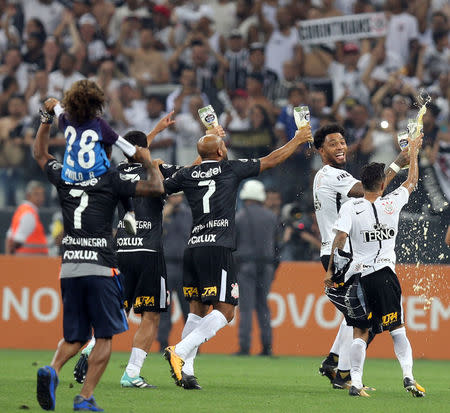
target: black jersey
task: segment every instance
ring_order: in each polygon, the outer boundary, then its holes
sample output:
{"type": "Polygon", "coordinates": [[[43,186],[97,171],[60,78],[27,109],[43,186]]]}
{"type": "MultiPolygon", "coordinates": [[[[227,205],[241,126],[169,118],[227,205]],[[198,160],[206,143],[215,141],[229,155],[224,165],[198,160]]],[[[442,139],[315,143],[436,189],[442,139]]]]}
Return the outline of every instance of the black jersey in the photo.
{"type": "Polygon", "coordinates": [[[47,162],[45,170],[49,180],[56,187],[62,210],[65,236],[62,241],[62,258],[61,277],[74,277],[88,275],[111,275],[111,268],[117,268],[117,263],[112,232],[114,212],[120,198],[134,196],[136,183],[122,179],[117,171],[110,169],[103,175],[78,183],[67,183],[61,177],[62,164],[53,159],[47,162]]]}
{"type": "Polygon", "coordinates": [[[255,159],[243,159],[239,160],[205,161],[198,165],[183,168],[164,181],[165,190],[168,194],[180,191],[184,192],[192,211],[193,219],[193,224],[190,237],[188,241],[188,247],[209,246],[220,246],[235,249],[235,211],[238,186],[243,179],[258,175],[260,170],[260,161],[255,159]]]}
{"type": "MultiPolygon", "coordinates": [[[[124,226],[123,218],[126,212],[121,202],[119,204],[119,220],[116,239],[117,249],[118,252],[162,251],[162,211],[164,204],[164,197],[135,197],[133,200],[137,229],[136,237],[127,233],[124,226]]],[[[128,163],[124,162],[117,166],[121,179],[133,182],[147,179],[147,170],[139,163],[128,163]]],[[[161,164],[160,170],[164,178],[171,176],[182,167],[166,164],[161,164]]]]}

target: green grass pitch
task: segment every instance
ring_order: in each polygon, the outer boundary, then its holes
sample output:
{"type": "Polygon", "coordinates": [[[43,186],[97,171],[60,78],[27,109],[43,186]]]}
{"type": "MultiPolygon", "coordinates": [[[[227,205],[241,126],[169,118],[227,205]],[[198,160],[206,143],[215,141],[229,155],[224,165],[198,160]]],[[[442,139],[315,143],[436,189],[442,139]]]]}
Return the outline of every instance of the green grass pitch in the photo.
{"type": "MultiPolygon", "coordinates": [[[[317,374],[321,358],[293,357],[245,357],[199,354],[196,364],[196,372],[203,391],[188,391],[175,386],[169,372],[168,364],[160,354],[149,354],[141,374],[151,383],[157,385],[158,389],[121,389],[119,381],[129,357],[128,353],[113,353],[110,363],[95,393],[97,403],[109,413],[177,412],[312,412],[383,413],[398,412],[443,413],[450,412],[450,361],[416,360],[414,368],[416,378],[427,389],[427,397],[420,399],[414,398],[403,389],[400,366],[396,360],[366,359],[364,382],[378,389],[371,393],[371,398],[351,398],[346,391],[332,389],[327,379],[317,374]]],[[[36,372],[39,367],[49,363],[53,353],[48,351],[0,350],[1,371],[0,382],[0,413],[9,413],[25,411],[37,412],[42,411],[36,401],[36,372]]],[[[61,372],[56,402],[56,412],[72,412],[73,397],[79,392],[80,386],[74,381],[72,373],[76,358],[68,362],[61,372]]]]}

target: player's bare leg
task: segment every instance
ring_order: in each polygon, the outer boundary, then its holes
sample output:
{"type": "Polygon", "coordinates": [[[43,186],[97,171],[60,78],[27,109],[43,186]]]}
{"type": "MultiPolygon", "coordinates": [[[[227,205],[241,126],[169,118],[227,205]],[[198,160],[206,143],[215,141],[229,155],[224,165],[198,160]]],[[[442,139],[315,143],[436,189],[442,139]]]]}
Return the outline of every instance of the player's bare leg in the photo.
{"type": "Polygon", "coordinates": [[[156,337],[158,329],[160,317],[160,313],[144,311],[141,316],[141,321],[133,339],[132,349],[129,361],[125,372],[122,377],[120,382],[123,387],[146,388],[157,388],[147,382],[140,374],[141,369],[153,342],[156,337]]]}
{"type": "Polygon", "coordinates": [[[90,399],[96,386],[98,383],[107,365],[110,358],[112,346],[112,338],[97,338],[96,343],[89,357],[89,365],[85,380],[82,388],[80,394],[84,399],[90,399]]]}
{"type": "Polygon", "coordinates": [[[62,367],[67,361],[78,353],[83,344],[84,343],[77,342],[71,343],[67,342],[62,338],[59,343],[56,351],[52,360],[51,365],[53,367],[57,374],[59,374],[59,372],[62,367]]]}

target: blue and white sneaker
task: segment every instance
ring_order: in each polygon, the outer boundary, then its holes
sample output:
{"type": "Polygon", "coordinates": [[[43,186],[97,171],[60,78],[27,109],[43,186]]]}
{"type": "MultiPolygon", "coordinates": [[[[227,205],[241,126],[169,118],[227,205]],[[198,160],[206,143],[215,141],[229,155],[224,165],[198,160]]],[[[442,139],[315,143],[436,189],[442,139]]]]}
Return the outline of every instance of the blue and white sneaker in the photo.
{"type": "Polygon", "coordinates": [[[59,382],[58,376],[55,370],[50,366],[45,366],[38,369],[37,376],[37,400],[41,408],[45,410],[55,410],[55,392],[59,382]]]}
{"type": "Polygon", "coordinates": [[[74,399],[73,410],[76,411],[86,411],[103,412],[104,410],[97,405],[94,396],[92,396],[88,399],[86,399],[80,395],[76,395],[74,399]]]}
{"type": "Polygon", "coordinates": [[[147,381],[141,376],[134,377],[130,377],[127,373],[125,371],[120,381],[121,386],[127,388],[142,388],[153,389],[158,387],[145,382],[147,381]]]}

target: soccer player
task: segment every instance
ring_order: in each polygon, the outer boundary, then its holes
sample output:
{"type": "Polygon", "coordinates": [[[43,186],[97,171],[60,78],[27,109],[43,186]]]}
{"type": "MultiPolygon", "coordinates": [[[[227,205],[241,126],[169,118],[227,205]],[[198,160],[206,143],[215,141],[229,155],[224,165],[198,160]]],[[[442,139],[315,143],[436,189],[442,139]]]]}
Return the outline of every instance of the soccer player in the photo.
{"type": "Polygon", "coordinates": [[[147,196],[160,197],[163,193],[162,181],[151,160],[149,150],[137,148],[134,160],[142,163],[147,171],[148,179],[135,182],[121,180],[119,172],[108,169],[103,175],[78,183],[69,183],[64,181],[61,176],[62,165],[53,158],[48,152],[49,131],[52,117],[45,113],[41,118],[41,123],[34,145],[33,154],[40,167],[44,170],[51,183],[56,187],[63,213],[65,235],[62,241],[62,262],[60,274],[61,291],[63,304],[63,323],[64,337],[60,342],[50,365],[39,368],[37,376],[37,398],[40,405],[44,410],[55,410],[55,391],[59,381],[58,376],[60,370],[67,361],[76,354],[89,338],[93,328],[96,339],[96,344],[91,354],[89,366],[84,384],[79,395],[75,397],[73,406],[75,410],[103,411],[95,402],[93,392],[109,361],[113,335],[126,331],[128,327],[121,300],[121,288],[117,268],[117,260],[113,245],[112,226],[114,211],[120,197],[147,196]]]}
{"type": "MultiPolygon", "coordinates": [[[[345,171],[347,147],[345,139],[345,130],[337,124],[325,125],[317,130],[314,136],[314,145],[321,157],[324,166],[315,174],[313,186],[313,197],[315,212],[321,236],[322,245],[320,254],[323,266],[327,271],[331,250],[331,244],[333,239],[332,228],[337,218],[341,205],[351,197],[363,197],[363,191],[362,184],[349,173],[345,171]]],[[[349,350],[352,338],[352,329],[346,325],[345,319],[341,324],[329,354],[319,367],[319,372],[329,378],[334,388],[341,389],[349,385],[350,377],[350,371],[349,350]]],[[[406,153],[402,152],[387,170],[385,188],[396,174],[407,162],[406,153]]],[[[350,250],[348,242],[345,247],[346,252],[350,250]]]]}
{"type": "MultiPolygon", "coordinates": [[[[135,148],[115,132],[111,128],[104,120],[100,118],[105,102],[105,96],[103,91],[95,82],[88,80],[81,80],[73,83],[69,90],[65,92],[63,102],[64,109],[58,100],[53,98],[47,99],[44,104],[46,111],[57,116],[59,129],[64,133],[66,141],[66,148],[61,176],[64,181],[71,183],[84,181],[104,174],[109,169],[110,162],[101,143],[117,145],[127,156],[134,156],[135,148]]],[[[128,213],[125,218],[128,231],[135,234],[135,222],[132,203],[128,203],[127,207],[128,213]]]]}
{"type": "Polygon", "coordinates": [[[333,268],[334,262],[349,238],[353,249],[351,266],[344,279],[346,284],[341,288],[346,289],[344,314],[348,325],[353,327],[353,339],[350,350],[351,374],[352,384],[349,390],[351,396],[369,396],[364,390],[362,382],[363,368],[370,327],[376,332],[389,331],[393,340],[394,350],[403,372],[403,384],[405,389],[417,397],[423,397],[426,390],[414,380],[412,369],[413,365],[412,350],[405,330],[401,300],[401,286],[395,273],[396,255],[394,251],[400,212],[408,200],[418,181],[418,153],[422,143],[422,137],[409,141],[409,152],[410,166],[407,179],[398,189],[382,197],[385,186],[384,164],[372,163],[364,167],[361,174],[361,179],[364,190],[364,198],[356,200],[350,200],[343,205],[339,213],[339,217],[332,230],[336,233],[332,246],[332,252],[325,280],[326,287],[334,287],[333,268]]]}
{"type": "Polygon", "coordinates": [[[201,389],[193,373],[193,363],[199,346],[210,339],[234,317],[234,309],[238,302],[239,292],[232,252],[235,248],[235,209],[238,186],[242,180],[254,176],[281,163],[294,153],[299,145],[312,140],[310,128],[306,127],[298,131],[292,140],[263,158],[255,159],[227,160],[227,149],[222,139],[214,134],[207,134],[198,141],[197,148],[202,162],[198,165],[183,168],[164,181],[165,191],[169,194],[183,190],[191,208],[193,217],[193,225],[184,258],[183,288],[185,297],[190,301],[190,311],[182,333],[182,340],[175,346],[166,347],[164,354],[170,365],[171,372],[176,384],[187,389],[201,389]],[[207,314],[212,305],[213,310],[207,314]]]}

